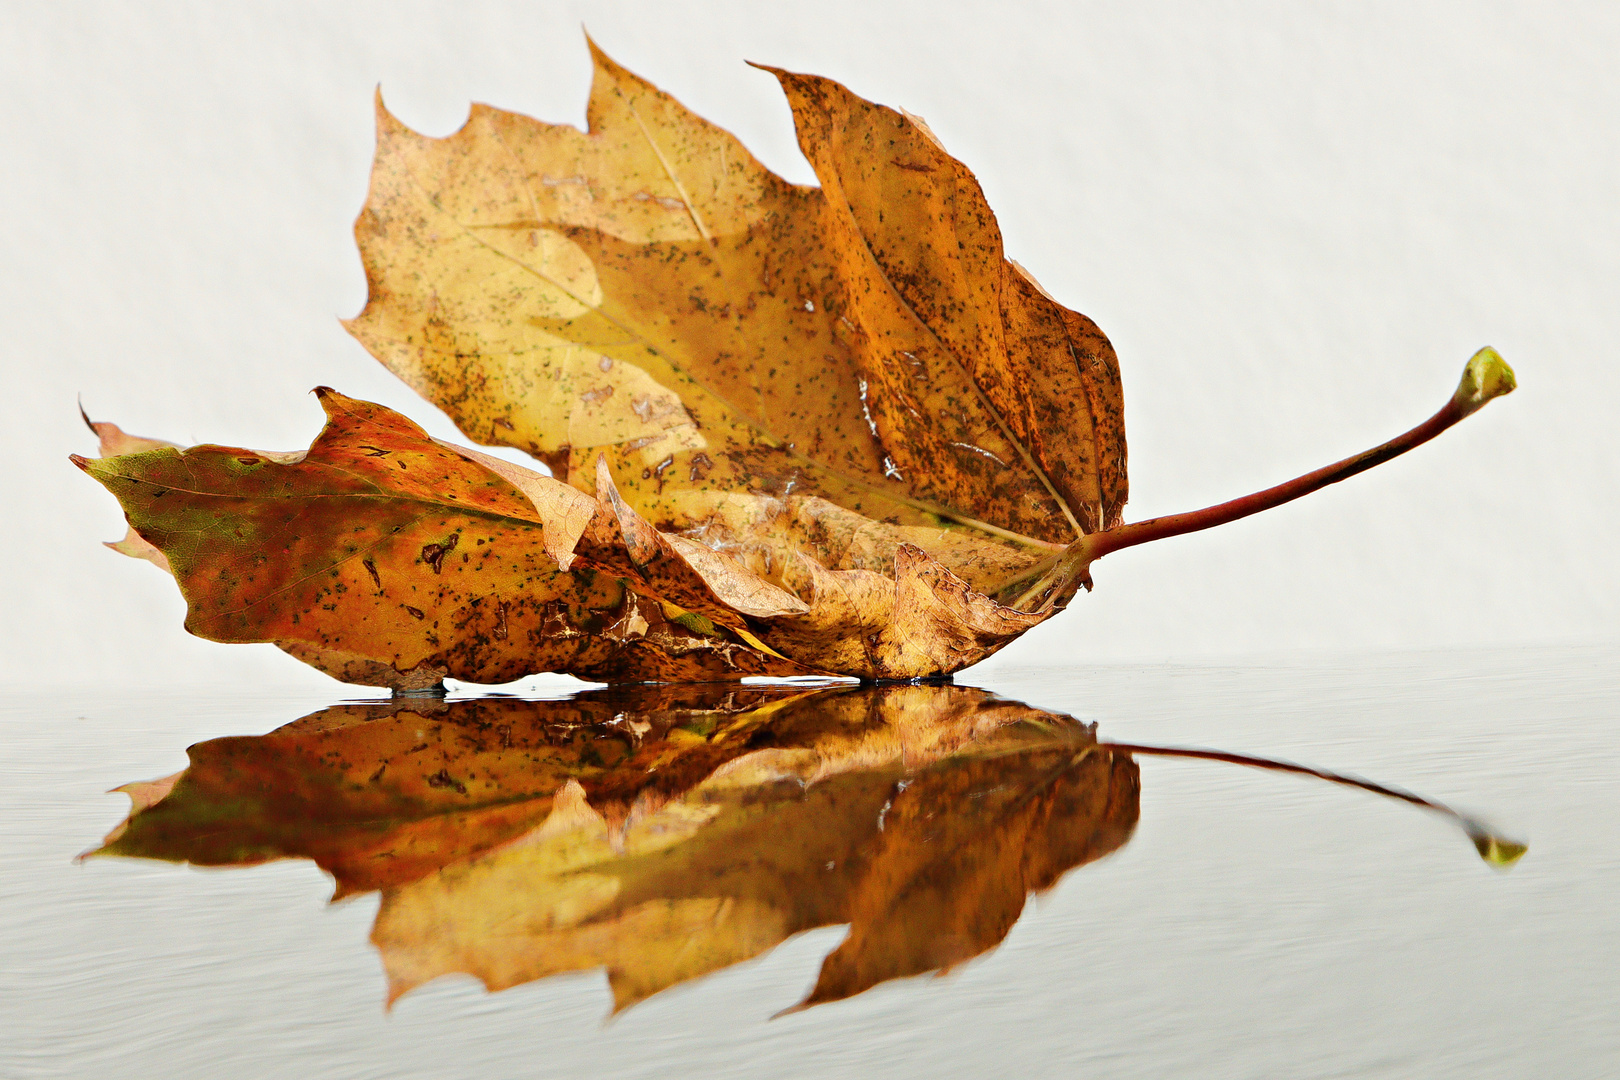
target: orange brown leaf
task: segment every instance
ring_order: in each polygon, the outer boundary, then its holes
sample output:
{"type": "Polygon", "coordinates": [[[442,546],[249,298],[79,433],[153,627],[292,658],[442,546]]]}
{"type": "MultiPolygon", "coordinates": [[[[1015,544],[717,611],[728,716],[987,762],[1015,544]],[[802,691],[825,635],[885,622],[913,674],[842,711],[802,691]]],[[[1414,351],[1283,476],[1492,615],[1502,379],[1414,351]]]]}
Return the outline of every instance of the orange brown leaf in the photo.
{"type": "Polygon", "coordinates": [[[595,498],[535,473],[523,478],[525,492],[471,456],[430,439],[414,424],[389,410],[322,389],[329,422],[307,453],[275,455],[229,447],[162,448],[79,464],[118,496],[136,532],[164,553],[188,603],[187,629],[219,641],[272,641],[341,678],[405,688],[446,675],[481,682],[503,681],[551,669],[610,679],[686,679],[802,673],[806,668],[766,653],[709,619],[695,632],[661,598],[677,595],[739,625],[704,579],[680,560],[651,573],[614,541],[618,527],[595,498]],[[577,547],[587,557],[565,573],[553,552],[577,547]]]}
{"type": "Polygon", "coordinates": [[[591,47],[595,70],[585,132],[477,105],[463,129],[442,140],[414,134],[377,103],[377,149],[368,199],[355,227],[370,292],[349,332],[479,443],[520,447],[547,465],[549,476],[432,439],[397,413],[321,390],[330,423],[306,454],[274,455],[214,446],[178,451],[97,424],[104,460],[80,463],[121,498],[133,529],[115,548],[172,570],[189,602],[188,629],[220,641],[268,641],[344,680],[415,690],[455,678],[492,683],[547,669],[606,679],[692,679],[819,672],[882,680],[944,676],[979,661],[1065,607],[1108,552],[1236,519],[1320,489],[1421,444],[1516,385],[1500,355],[1481,349],[1442,411],[1397,439],[1279,486],[1190,513],[1123,524],[1128,485],[1120,371],[1112,346],[1092,321],[1056,302],[1004,253],[1001,231],[977,181],[917,117],[864,100],[833,80],[774,69],[820,187],[794,185],[770,173],[731,136],[591,47]]]}
{"type": "Polygon", "coordinates": [[[605,452],[624,498],[661,528],[687,524],[674,492],[750,490],[818,495],[873,519],[968,533],[1040,555],[1117,519],[1126,495],[1118,362],[1094,324],[1052,302],[1003,256],[997,224],[969,170],[945,153],[916,118],[863,101],[832,82],[779,72],[821,188],[797,187],[771,174],[729,135],[592,49],[596,66],[587,133],[477,106],[464,129],[444,140],[416,136],[382,110],[371,196],[356,228],[372,296],[350,329],[384,363],[445,409],[473,439],[521,447],[575,476],[605,452]]]}

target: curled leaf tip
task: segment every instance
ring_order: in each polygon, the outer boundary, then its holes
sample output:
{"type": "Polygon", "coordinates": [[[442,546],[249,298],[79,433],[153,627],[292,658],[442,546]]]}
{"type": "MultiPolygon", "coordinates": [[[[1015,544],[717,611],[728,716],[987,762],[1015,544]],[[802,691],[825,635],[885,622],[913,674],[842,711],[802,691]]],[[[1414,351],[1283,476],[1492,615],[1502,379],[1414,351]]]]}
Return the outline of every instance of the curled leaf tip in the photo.
{"type": "Polygon", "coordinates": [[[1468,362],[1453,400],[1465,416],[1469,415],[1494,398],[1510,393],[1516,389],[1516,378],[1512,369],[1494,348],[1486,347],[1479,350],[1468,362]]]}
{"type": "Polygon", "coordinates": [[[70,454],[69,459],[74,465],[83,470],[88,472],[90,467],[90,460],[78,454],[70,454]]]}

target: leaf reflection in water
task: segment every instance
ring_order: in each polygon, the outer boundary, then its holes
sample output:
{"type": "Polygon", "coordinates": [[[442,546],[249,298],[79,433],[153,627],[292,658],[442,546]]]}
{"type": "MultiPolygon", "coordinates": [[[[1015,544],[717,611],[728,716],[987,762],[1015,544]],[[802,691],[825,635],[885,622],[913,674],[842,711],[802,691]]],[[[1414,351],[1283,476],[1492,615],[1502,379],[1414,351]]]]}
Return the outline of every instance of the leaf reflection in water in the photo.
{"type": "Polygon", "coordinates": [[[948,969],[997,947],[1020,916],[1028,896],[1125,844],[1138,818],[1140,783],[1135,754],[1201,758],[1311,776],[1396,798],[1455,819],[1491,864],[1508,866],[1526,850],[1449,808],[1396,788],[1302,766],[1216,751],[1099,743],[1094,725],[955,685],[630,685],[549,701],[407,699],[330,707],[262,736],[217,739],[191,747],[189,769],[163,780],[125,785],[133,810],[93,854],[135,856],[218,866],[307,857],[334,875],[335,899],[372,890],[383,894],[372,935],[389,978],[389,1000],[440,975],[467,972],[494,991],[563,972],[606,969],[617,1011],[676,984],[756,956],[811,927],[849,924],[801,1007],[848,997],[889,979],[948,969]]]}
{"type": "Polygon", "coordinates": [[[675,984],[756,956],[804,929],[848,923],[849,935],[827,959],[805,1005],[847,997],[889,979],[948,969],[997,946],[1018,918],[1029,894],[1050,888],[1066,871],[1116,850],[1128,839],[1138,817],[1139,773],[1129,754],[1098,745],[1094,726],[971,689],[946,685],[777,687],[718,685],[613,686],[553,702],[496,698],[339,705],[258,737],[223,738],[195,745],[186,771],[167,780],[126,786],[135,808],[94,854],[136,856],[218,866],[306,856],[335,876],[335,898],[380,889],[383,898],[372,935],[389,977],[389,1000],[442,974],[468,972],[496,990],[563,972],[606,968],[617,1011],[675,984]]]}

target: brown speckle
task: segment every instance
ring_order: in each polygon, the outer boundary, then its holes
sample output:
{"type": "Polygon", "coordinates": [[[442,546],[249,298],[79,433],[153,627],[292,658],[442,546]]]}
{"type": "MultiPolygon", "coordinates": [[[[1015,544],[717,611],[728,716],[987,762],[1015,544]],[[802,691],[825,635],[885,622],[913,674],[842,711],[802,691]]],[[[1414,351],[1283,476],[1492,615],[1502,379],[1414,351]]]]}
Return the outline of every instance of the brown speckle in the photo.
{"type": "Polygon", "coordinates": [[[455,547],[459,539],[459,533],[453,533],[447,540],[441,543],[424,545],[421,551],[421,559],[432,567],[433,571],[437,574],[442,572],[442,564],[444,556],[455,547]]]}
{"type": "Polygon", "coordinates": [[[446,770],[442,769],[439,772],[427,778],[426,782],[430,787],[439,788],[451,788],[463,795],[467,795],[467,788],[463,783],[450,776],[446,770]]]}

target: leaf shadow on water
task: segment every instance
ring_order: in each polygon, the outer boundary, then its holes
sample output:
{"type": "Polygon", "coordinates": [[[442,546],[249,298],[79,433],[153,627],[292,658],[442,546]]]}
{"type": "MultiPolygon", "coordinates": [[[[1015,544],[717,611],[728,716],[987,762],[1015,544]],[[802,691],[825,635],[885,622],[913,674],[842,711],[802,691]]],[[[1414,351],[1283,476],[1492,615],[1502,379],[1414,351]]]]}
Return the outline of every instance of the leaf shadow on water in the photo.
{"type": "Polygon", "coordinates": [[[1303,767],[1228,754],[1099,742],[1095,725],[958,685],[637,685],[592,689],[561,700],[401,698],[326,708],[262,736],[221,738],[191,746],[187,770],[162,780],[124,785],[132,812],[90,856],[120,855],[222,867],[308,857],[335,878],[334,900],[370,891],[382,893],[372,936],[388,976],[390,1000],[441,975],[467,972],[494,991],[565,972],[606,969],[616,1012],[672,986],[762,954],[795,934],[820,926],[849,924],[801,1007],[848,997],[889,979],[943,971],[997,947],[1021,915],[1028,895],[1050,889],[1065,873],[1116,851],[1129,840],[1139,814],[1141,753],[1192,756],[1300,773],[1380,792],[1456,818],[1489,863],[1508,866],[1525,850],[1444,807],[1406,792],[1303,767]]]}

